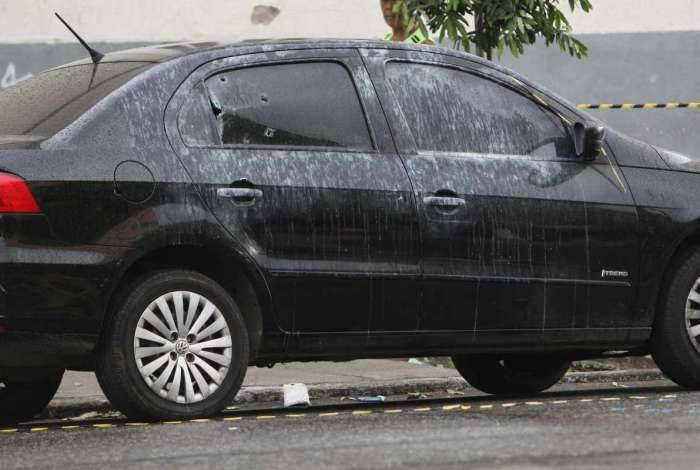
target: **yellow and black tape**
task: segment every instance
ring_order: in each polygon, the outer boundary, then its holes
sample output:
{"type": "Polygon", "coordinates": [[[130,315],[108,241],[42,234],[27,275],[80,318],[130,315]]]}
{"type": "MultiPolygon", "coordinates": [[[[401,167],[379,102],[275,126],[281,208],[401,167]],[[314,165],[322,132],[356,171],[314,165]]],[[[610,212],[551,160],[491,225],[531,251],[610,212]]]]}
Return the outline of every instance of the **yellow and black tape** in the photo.
{"type": "Polygon", "coordinates": [[[648,103],[636,104],[632,103],[612,104],[578,104],[576,108],[584,110],[594,110],[598,109],[602,110],[617,109],[694,109],[700,109],[700,102],[694,102],[682,103],[670,102],[668,103],[648,103]]]}

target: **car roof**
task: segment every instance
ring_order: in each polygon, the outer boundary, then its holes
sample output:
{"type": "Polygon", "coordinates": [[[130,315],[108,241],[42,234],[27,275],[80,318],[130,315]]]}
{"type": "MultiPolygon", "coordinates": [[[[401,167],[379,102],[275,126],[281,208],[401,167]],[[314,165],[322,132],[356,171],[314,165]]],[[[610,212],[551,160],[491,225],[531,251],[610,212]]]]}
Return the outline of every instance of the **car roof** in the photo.
{"type": "MultiPolygon", "coordinates": [[[[343,39],[321,38],[290,38],[286,39],[257,39],[234,42],[185,42],[150,46],[107,53],[101,62],[122,62],[126,61],[162,63],[200,52],[215,51],[222,51],[227,49],[254,48],[258,46],[267,50],[291,47],[296,49],[313,48],[373,48],[419,50],[436,52],[436,46],[399,43],[373,39],[343,39]]],[[[91,64],[91,58],[85,58],[57,68],[79,65],[91,64]]],[[[457,51],[437,47],[438,51],[449,54],[453,54],[457,51]]],[[[470,54],[458,53],[476,61],[484,60],[470,54]]]]}

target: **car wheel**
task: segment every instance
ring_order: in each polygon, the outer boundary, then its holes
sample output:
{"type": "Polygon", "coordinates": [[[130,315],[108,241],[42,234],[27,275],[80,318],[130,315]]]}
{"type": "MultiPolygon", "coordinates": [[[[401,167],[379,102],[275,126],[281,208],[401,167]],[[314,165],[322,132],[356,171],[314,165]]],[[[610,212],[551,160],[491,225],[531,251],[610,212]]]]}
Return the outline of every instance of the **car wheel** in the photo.
{"type": "Polygon", "coordinates": [[[61,382],[63,375],[62,370],[44,378],[23,380],[4,380],[0,378],[0,425],[10,425],[29,420],[44,410],[55,394],[61,382]]]}
{"type": "Polygon", "coordinates": [[[672,276],[666,285],[662,295],[652,334],[652,353],[654,360],[666,376],[683,387],[700,390],[700,249],[686,256],[672,268],[672,276]]]}
{"type": "Polygon", "coordinates": [[[493,394],[524,394],[541,392],[557,384],[566,373],[570,365],[570,361],[562,358],[547,356],[506,356],[502,357],[487,355],[469,355],[453,357],[453,362],[456,368],[467,382],[475,388],[483,392],[493,394]]]}
{"type": "Polygon", "coordinates": [[[115,312],[109,322],[96,365],[97,378],[108,399],[126,416],[150,419],[183,419],[213,415],[220,411],[230,403],[240,388],[248,366],[249,350],[248,334],[241,312],[228,292],[213,280],[196,272],[180,270],[169,270],[146,275],[122,291],[117,302],[115,312]]]}

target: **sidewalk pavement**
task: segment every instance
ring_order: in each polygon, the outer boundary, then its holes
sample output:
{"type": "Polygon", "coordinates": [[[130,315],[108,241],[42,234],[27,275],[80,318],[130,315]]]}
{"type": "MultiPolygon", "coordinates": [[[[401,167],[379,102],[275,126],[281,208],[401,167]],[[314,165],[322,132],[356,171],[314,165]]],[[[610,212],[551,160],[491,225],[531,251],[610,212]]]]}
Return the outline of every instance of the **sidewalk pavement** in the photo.
{"type": "MultiPolygon", "coordinates": [[[[307,385],[312,399],[383,395],[387,396],[407,394],[411,392],[445,393],[449,390],[464,391],[469,387],[456,370],[425,364],[416,364],[400,360],[357,360],[343,363],[319,362],[279,364],[270,369],[249,367],[243,387],[235,399],[234,404],[281,401],[283,384],[300,382],[307,385]]],[[[48,418],[72,416],[83,413],[112,411],[112,407],[105,398],[93,373],[83,372],[67,372],[59,389],[43,416],[48,418]]],[[[600,382],[657,380],[662,377],[658,370],[617,371],[570,373],[565,378],[564,382],[600,382]]]]}
{"type": "MultiPolygon", "coordinates": [[[[397,360],[357,360],[343,363],[318,362],[278,364],[271,368],[249,367],[242,389],[256,389],[281,386],[287,383],[304,383],[311,388],[315,385],[327,385],[338,384],[358,386],[363,385],[375,385],[379,382],[393,382],[420,379],[430,379],[459,377],[457,371],[425,364],[413,364],[397,360]]],[[[67,372],[54,400],[66,399],[104,397],[94,374],[86,372],[67,372]]]]}
{"type": "MultiPolygon", "coordinates": [[[[276,401],[282,396],[282,386],[287,383],[303,383],[307,385],[312,398],[335,397],[346,395],[377,394],[381,391],[403,393],[402,389],[409,386],[417,391],[422,391],[422,387],[432,387],[438,384],[455,382],[455,388],[464,388],[466,384],[455,370],[424,364],[414,364],[399,360],[358,360],[347,362],[314,362],[279,364],[271,368],[249,367],[243,387],[236,398],[235,402],[246,403],[257,401],[276,401]]],[[[68,371],[64,376],[63,381],[54,399],[49,406],[49,415],[66,414],[58,409],[67,408],[82,412],[92,409],[101,410],[108,409],[108,403],[93,373],[68,371]]]]}

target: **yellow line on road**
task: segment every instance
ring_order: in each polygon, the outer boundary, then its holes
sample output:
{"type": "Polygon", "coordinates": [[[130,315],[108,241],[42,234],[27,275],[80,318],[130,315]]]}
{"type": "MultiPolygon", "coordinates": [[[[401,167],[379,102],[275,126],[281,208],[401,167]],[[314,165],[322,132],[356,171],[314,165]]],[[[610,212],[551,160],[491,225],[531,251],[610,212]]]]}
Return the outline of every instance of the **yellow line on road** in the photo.
{"type": "MultiPolygon", "coordinates": [[[[343,411],[318,412],[313,415],[320,417],[331,417],[348,414],[355,415],[369,415],[374,413],[395,414],[407,411],[412,411],[421,413],[439,410],[449,411],[456,410],[468,411],[473,408],[481,410],[492,410],[497,407],[510,408],[520,405],[535,406],[541,406],[546,404],[563,405],[575,402],[583,403],[604,402],[617,402],[625,399],[636,400],[648,400],[652,398],[657,398],[662,401],[675,399],[679,396],[673,393],[661,396],[629,395],[623,397],[609,396],[587,398],[516,402],[489,403],[469,405],[457,404],[451,404],[432,407],[400,408],[376,410],[362,409],[343,411]]],[[[274,420],[279,417],[300,418],[309,415],[309,412],[282,415],[229,416],[211,419],[207,418],[193,419],[186,421],[164,421],[157,423],[140,422],[83,424],[68,425],[52,427],[47,426],[35,427],[24,427],[0,429],[0,433],[35,432],[41,432],[49,430],[72,430],[88,428],[109,429],[123,426],[138,427],[148,426],[152,424],[181,424],[185,422],[202,423],[221,421],[226,422],[250,419],[263,420],[274,420]]]]}

